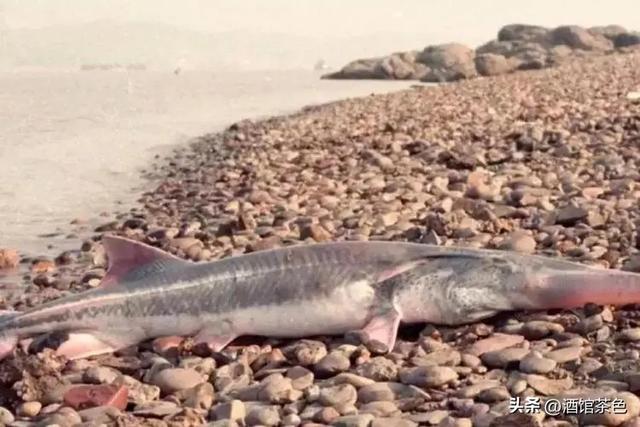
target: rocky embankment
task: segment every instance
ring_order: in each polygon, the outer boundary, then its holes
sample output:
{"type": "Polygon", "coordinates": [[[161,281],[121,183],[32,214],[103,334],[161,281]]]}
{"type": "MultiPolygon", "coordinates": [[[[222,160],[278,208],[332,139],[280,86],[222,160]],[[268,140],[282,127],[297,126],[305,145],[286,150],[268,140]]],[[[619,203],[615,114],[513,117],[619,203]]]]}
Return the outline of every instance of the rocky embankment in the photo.
{"type": "MultiPolygon", "coordinates": [[[[338,102],[310,108],[292,116],[235,124],[221,134],[209,135],[153,170],[159,186],[141,197],[141,206],[95,229],[79,251],[63,253],[55,259],[23,260],[25,291],[9,297],[5,305],[21,310],[71,292],[96,286],[105,272],[106,262],[100,239],[104,232],[121,234],[153,244],[196,262],[296,243],[349,239],[384,239],[505,249],[563,257],[604,267],[640,270],[638,227],[640,219],[640,105],[635,92],[640,84],[640,54],[586,58],[553,68],[338,102]]],[[[640,425],[640,307],[606,307],[591,305],[574,311],[507,313],[491,320],[459,327],[423,326],[402,328],[397,347],[387,356],[339,337],[309,337],[303,340],[259,340],[235,343],[220,354],[203,353],[188,344],[159,355],[148,342],[105,357],[68,362],[46,350],[34,355],[19,354],[0,363],[0,424],[30,425],[225,426],[442,426],[501,426],[640,425]],[[510,399],[605,398],[620,404],[624,413],[594,414],[594,408],[559,414],[510,414],[510,399]]]]}
{"type": "Polygon", "coordinates": [[[428,46],[421,51],[399,52],[384,57],[355,60],[336,72],[323,76],[332,79],[396,79],[419,80],[427,82],[444,82],[472,78],[479,76],[489,76],[509,73],[520,70],[538,69],[556,66],[572,58],[578,57],[602,55],[631,50],[640,46],[640,33],[631,31],[616,25],[587,28],[576,26],[562,26],[552,29],[533,25],[513,24],[506,26],[499,30],[497,38],[475,49],[456,43],[428,46]]]}

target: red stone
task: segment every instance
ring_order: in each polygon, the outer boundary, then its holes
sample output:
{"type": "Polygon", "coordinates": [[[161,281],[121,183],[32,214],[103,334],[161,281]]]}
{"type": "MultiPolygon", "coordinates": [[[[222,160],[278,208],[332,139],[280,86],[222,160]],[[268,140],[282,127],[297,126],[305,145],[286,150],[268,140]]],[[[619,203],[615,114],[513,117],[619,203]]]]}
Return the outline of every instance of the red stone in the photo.
{"type": "Polygon", "coordinates": [[[71,387],[64,395],[64,401],[66,405],[78,410],[107,405],[115,407],[120,410],[124,410],[127,404],[128,394],[128,389],[124,386],[120,386],[104,384],[102,385],[79,385],[71,387]]]}
{"type": "Polygon", "coordinates": [[[54,262],[50,260],[38,260],[32,265],[31,269],[33,273],[46,273],[54,271],[56,267],[54,262]]]}
{"type": "Polygon", "coordinates": [[[18,265],[19,259],[18,252],[14,250],[10,249],[0,249],[0,270],[5,269],[10,269],[14,268],[18,265]]]}

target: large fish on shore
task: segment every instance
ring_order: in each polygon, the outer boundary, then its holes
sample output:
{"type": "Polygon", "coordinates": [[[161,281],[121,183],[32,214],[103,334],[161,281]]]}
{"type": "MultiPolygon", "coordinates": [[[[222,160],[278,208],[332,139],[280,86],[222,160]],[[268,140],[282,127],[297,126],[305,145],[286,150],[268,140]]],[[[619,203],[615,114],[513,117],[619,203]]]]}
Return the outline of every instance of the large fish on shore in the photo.
{"type": "Polygon", "coordinates": [[[299,337],[357,332],[361,338],[388,349],[393,348],[400,323],[462,324],[489,317],[501,311],[526,309],[574,308],[588,303],[607,304],[640,303],[640,274],[595,268],[556,259],[499,251],[459,249],[404,242],[342,242],[294,246],[233,257],[206,263],[192,263],[145,244],[115,236],[104,236],[102,240],[109,260],[109,268],[99,288],[61,298],[23,312],[13,312],[0,317],[0,358],[10,354],[20,340],[54,332],[62,332],[66,339],[56,350],[71,359],[111,352],[152,338],[193,335],[196,343],[205,344],[213,351],[219,351],[241,334],[277,337],[299,337]]]}

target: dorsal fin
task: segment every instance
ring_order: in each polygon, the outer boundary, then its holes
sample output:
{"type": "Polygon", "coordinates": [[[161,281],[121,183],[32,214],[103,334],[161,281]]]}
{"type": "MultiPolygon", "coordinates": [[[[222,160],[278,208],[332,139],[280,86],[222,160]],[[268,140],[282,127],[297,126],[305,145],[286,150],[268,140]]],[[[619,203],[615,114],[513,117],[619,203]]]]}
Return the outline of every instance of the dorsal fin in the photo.
{"type": "Polygon", "coordinates": [[[123,277],[152,263],[161,263],[165,265],[171,264],[180,265],[186,265],[190,263],[174,255],[144,243],[123,237],[112,235],[103,235],[102,241],[108,260],[108,268],[107,273],[101,282],[100,287],[111,287],[119,284],[123,277]]]}

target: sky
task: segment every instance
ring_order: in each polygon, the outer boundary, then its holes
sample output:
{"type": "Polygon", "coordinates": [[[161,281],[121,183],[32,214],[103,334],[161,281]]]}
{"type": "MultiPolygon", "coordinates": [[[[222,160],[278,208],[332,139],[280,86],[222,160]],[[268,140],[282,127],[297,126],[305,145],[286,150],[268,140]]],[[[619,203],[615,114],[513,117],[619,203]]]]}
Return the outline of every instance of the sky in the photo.
{"type": "Polygon", "coordinates": [[[457,0],[453,1],[409,0],[0,0],[7,25],[11,27],[39,27],[49,25],[81,23],[101,19],[111,19],[127,21],[156,21],[202,31],[222,31],[244,29],[268,32],[281,32],[299,35],[365,35],[371,32],[396,32],[420,35],[429,33],[468,38],[480,37],[484,39],[501,25],[514,22],[523,22],[547,25],[570,23],[588,25],[615,23],[640,29],[640,5],[638,0],[457,0]]]}
{"type": "MultiPolygon", "coordinates": [[[[380,48],[380,55],[387,54],[390,47],[396,43],[398,50],[411,46],[419,49],[428,44],[456,41],[476,46],[494,38],[500,26],[511,23],[524,23],[554,26],[565,24],[591,25],[618,24],[640,31],[640,0],[452,0],[448,1],[416,0],[0,0],[0,26],[13,29],[82,24],[98,20],[112,20],[120,22],[146,22],[161,23],[201,32],[249,31],[260,34],[280,34],[324,39],[365,38],[369,35],[376,35],[375,43],[380,43],[381,35],[385,42],[380,48]]],[[[368,46],[366,54],[373,52],[376,46],[368,46]]]]}

